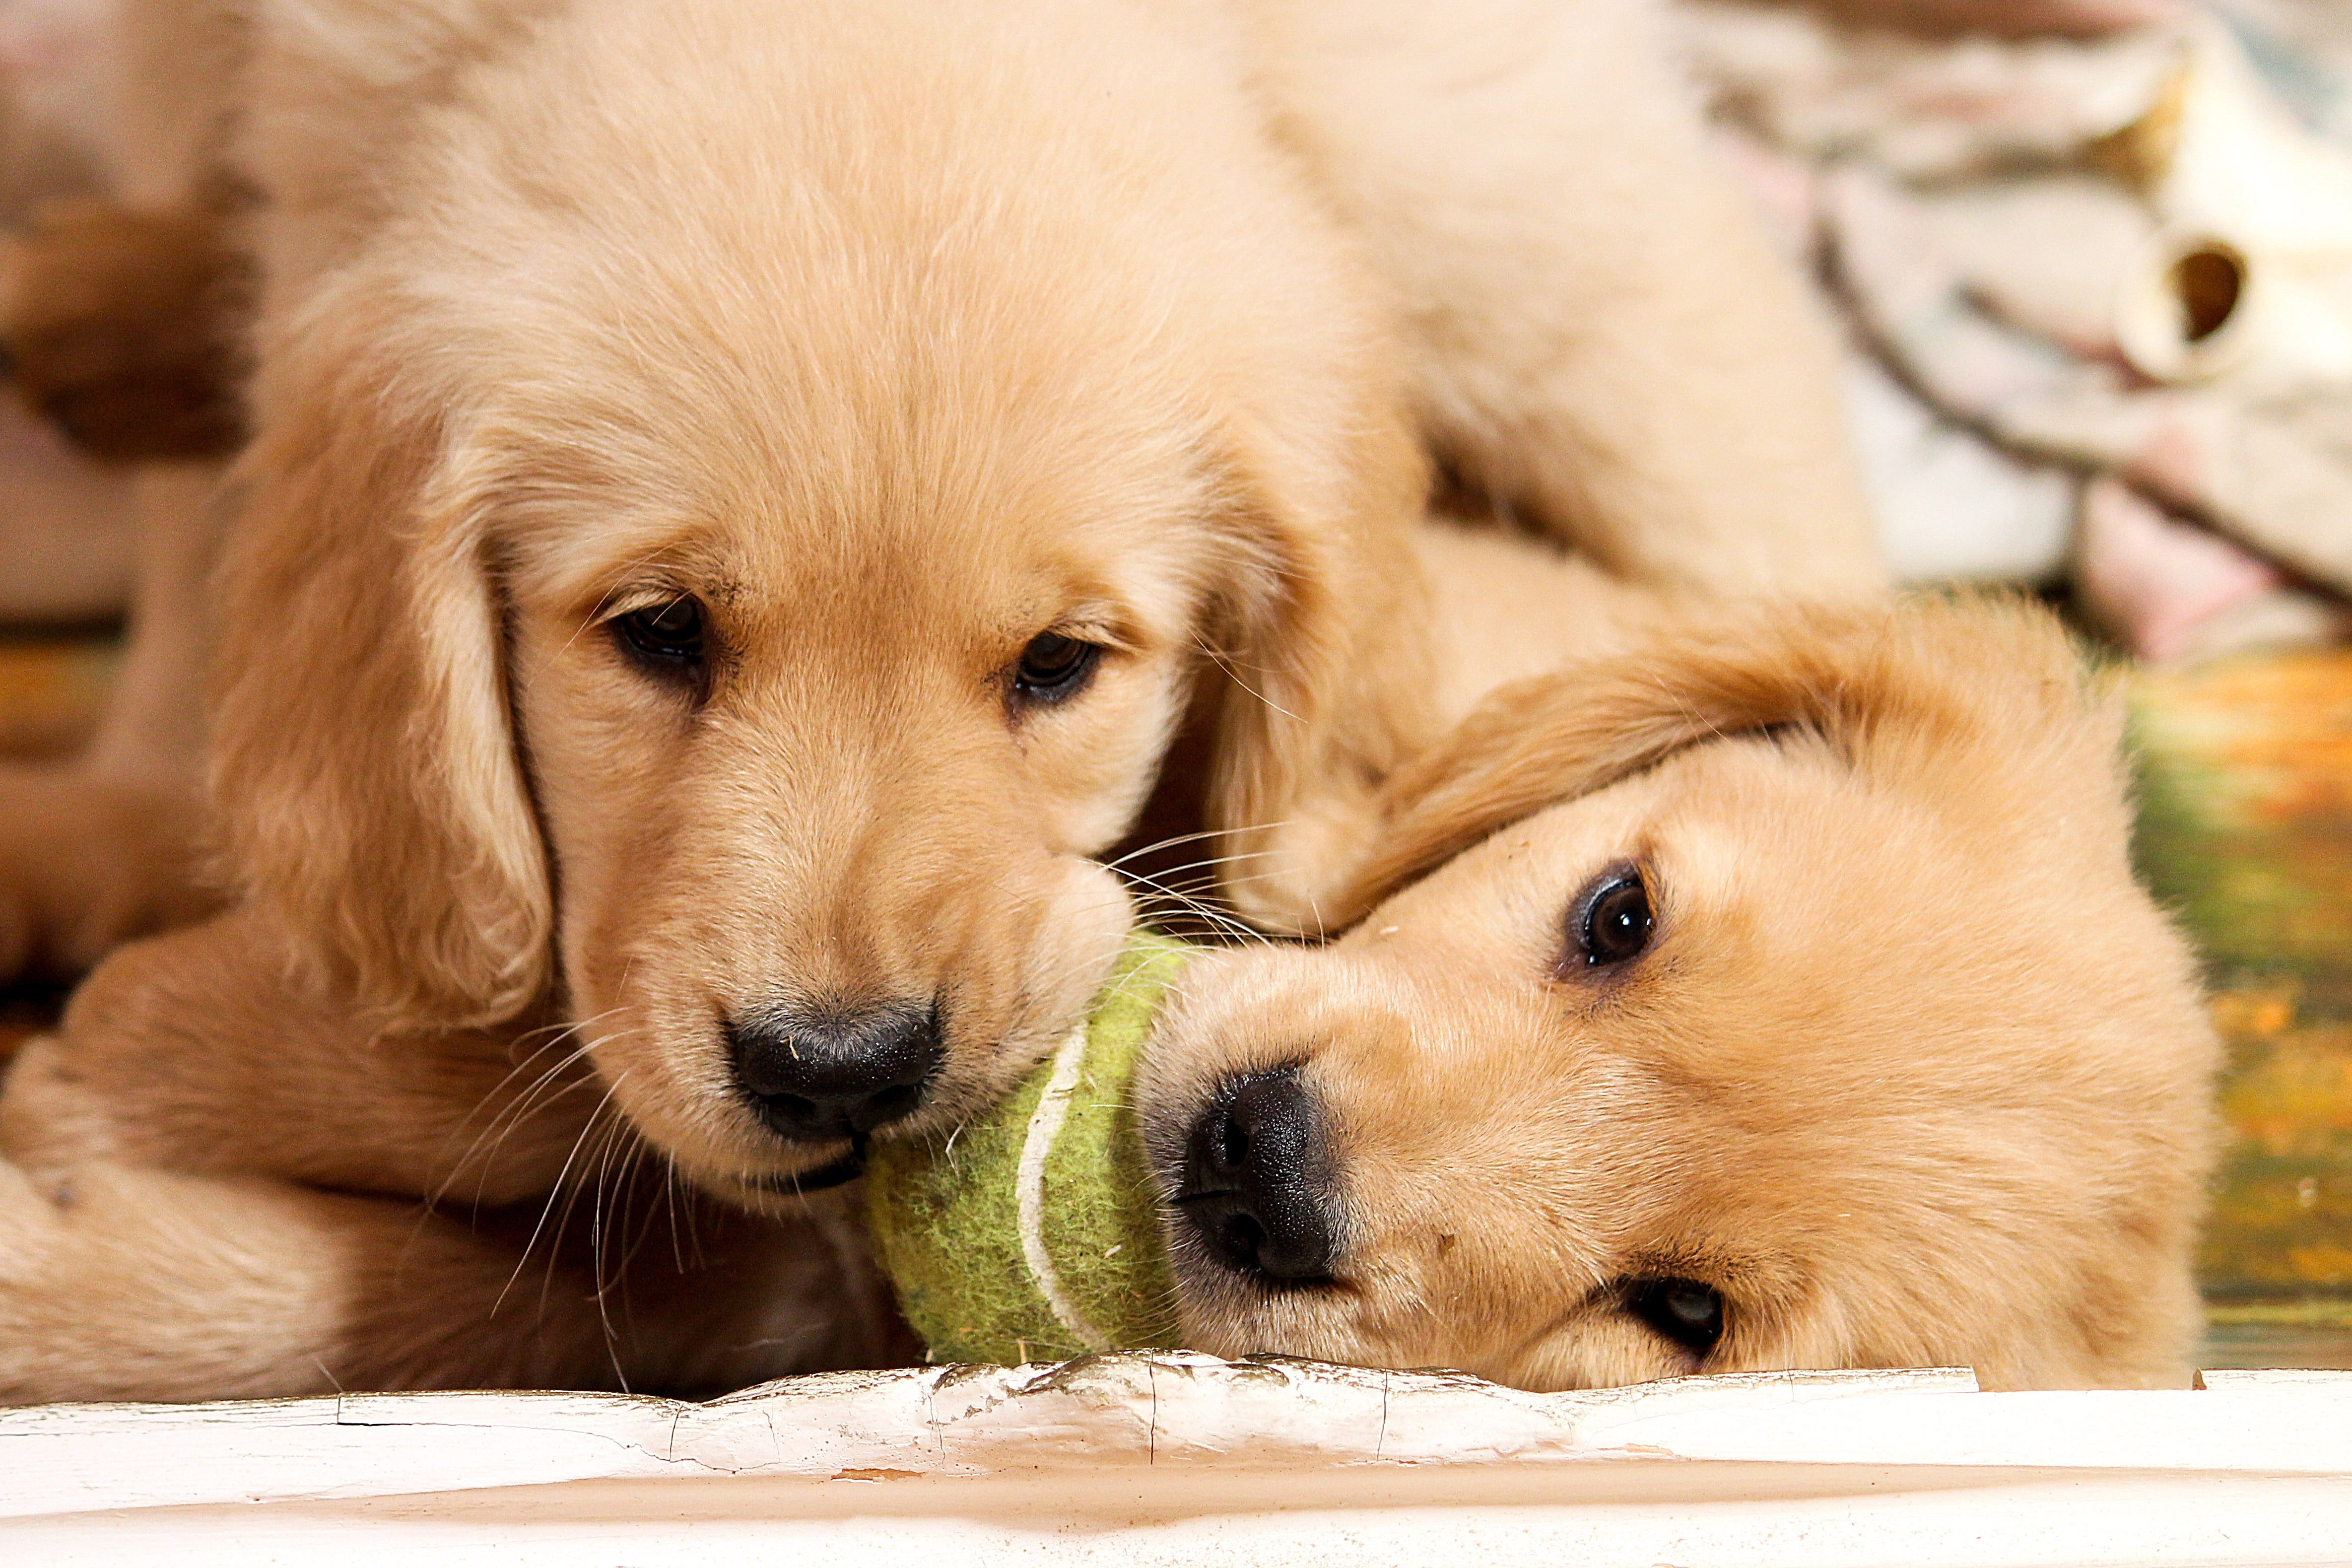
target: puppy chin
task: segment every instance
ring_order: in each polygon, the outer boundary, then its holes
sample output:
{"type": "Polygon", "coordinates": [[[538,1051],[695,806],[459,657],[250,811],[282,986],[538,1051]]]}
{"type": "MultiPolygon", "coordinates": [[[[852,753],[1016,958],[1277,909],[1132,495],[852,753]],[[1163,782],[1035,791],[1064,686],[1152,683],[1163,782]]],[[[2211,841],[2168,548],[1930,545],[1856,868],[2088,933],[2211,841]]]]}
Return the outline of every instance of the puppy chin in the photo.
{"type": "Polygon", "coordinates": [[[1362,1342],[1342,1321],[1349,1299],[1345,1289],[1270,1292],[1245,1283],[1212,1262],[1178,1254],[1174,1267],[1182,1343],[1188,1348],[1231,1359],[1255,1354],[1276,1354],[1366,1365],[1396,1364],[1395,1357],[1362,1342]]]}
{"type": "Polygon", "coordinates": [[[736,1088],[714,1025],[706,1026],[710,1041],[688,1050],[638,1051],[627,1065],[604,1065],[613,1104],[642,1140],[663,1157],[671,1170],[696,1186],[755,1212],[771,1213],[805,1194],[838,1185],[857,1174],[858,1152],[847,1139],[808,1142],[783,1138],[764,1126],[736,1088]]]}
{"type": "MultiPolygon", "coordinates": [[[[852,1183],[864,1174],[863,1151],[844,1141],[833,1159],[795,1170],[747,1176],[706,1175],[693,1178],[698,1187],[752,1213],[772,1216],[807,1199],[852,1183]]],[[[821,1158],[821,1146],[811,1145],[812,1158],[821,1158]]]]}

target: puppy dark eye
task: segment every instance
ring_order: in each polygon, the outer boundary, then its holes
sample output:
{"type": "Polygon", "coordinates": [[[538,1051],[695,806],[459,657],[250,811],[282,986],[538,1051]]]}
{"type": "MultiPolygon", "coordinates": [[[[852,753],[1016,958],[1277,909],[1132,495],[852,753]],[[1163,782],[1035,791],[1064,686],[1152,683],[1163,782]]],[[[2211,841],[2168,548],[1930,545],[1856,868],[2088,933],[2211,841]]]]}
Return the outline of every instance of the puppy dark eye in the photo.
{"type": "Polygon", "coordinates": [[[1705,1356],[1722,1338],[1725,1323],[1724,1300],[1717,1290],[1701,1282],[1682,1278],[1667,1278],[1632,1281],[1626,1296],[1627,1310],[1654,1331],[1695,1355],[1705,1356]]]}
{"type": "Polygon", "coordinates": [[[1655,923],[1648,891],[1639,869],[1622,866],[1603,874],[1575,907],[1570,921],[1573,959],[1589,968],[1622,963],[1639,955],[1649,947],[1655,923]]]}
{"type": "Polygon", "coordinates": [[[1077,694],[1088,682],[1101,658],[1101,647],[1056,633],[1045,632],[1032,639],[1024,649],[1013,673],[1013,687],[1015,697],[1024,702],[1044,705],[1058,704],[1077,694]]]}
{"type": "Polygon", "coordinates": [[[704,659],[705,627],[702,609],[698,601],[688,595],[621,616],[614,623],[618,636],[627,649],[647,660],[672,666],[698,667],[704,659]]]}

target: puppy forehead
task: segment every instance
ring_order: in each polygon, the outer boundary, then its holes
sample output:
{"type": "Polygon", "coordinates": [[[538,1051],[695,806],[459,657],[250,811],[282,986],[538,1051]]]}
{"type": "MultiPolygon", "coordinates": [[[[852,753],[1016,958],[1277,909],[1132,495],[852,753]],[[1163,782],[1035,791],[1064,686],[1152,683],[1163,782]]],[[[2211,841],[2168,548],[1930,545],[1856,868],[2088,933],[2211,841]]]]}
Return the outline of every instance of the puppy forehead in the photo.
{"type": "Polygon", "coordinates": [[[2141,903],[2119,858],[2106,887],[2051,865],[1949,816],[1916,792],[1871,784],[1824,752],[1748,740],[1704,746],[1639,777],[1537,815],[1466,852],[1375,910],[1343,945],[1401,955],[1442,952],[1444,963],[1497,984],[1547,984],[1590,1048],[1624,1055],[1702,1092],[1735,1090],[1748,1102],[1838,1108],[1852,1120],[1898,1110],[1932,1083],[1960,1093],[1981,1079],[1985,1060],[2030,1036],[2044,1063],[2055,1063],[2102,1026],[2111,996],[2166,984],[2172,952],[2150,921],[2120,921],[2141,903]],[[1648,870],[1659,923],[1654,950],[1620,973],[1593,983],[1557,968],[1570,950],[1576,894],[1609,864],[1632,858],[1648,870]],[[2144,952],[2099,935],[2107,923],[2150,940],[2144,952]]]}
{"type": "Polygon", "coordinates": [[[1508,939],[1516,948],[1530,921],[1556,929],[1568,903],[1593,877],[1613,863],[1631,861],[1649,865],[1661,881],[1660,895],[1705,894],[1702,905],[1746,896],[1806,839],[1808,827],[1848,807],[1864,792],[1858,781],[1825,755],[1789,752],[1769,739],[1726,741],[1690,751],[1593,794],[1553,805],[1473,846],[1374,910],[1349,942],[1508,939]]]}
{"type": "Polygon", "coordinates": [[[856,510],[749,487],[733,501],[701,502],[684,514],[661,498],[669,486],[654,484],[635,497],[615,485],[603,498],[585,492],[559,506],[544,506],[511,536],[515,566],[526,595],[591,616],[620,603],[673,592],[700,595],[739,617],[858,621],[909,637],[971,626],[1020,637],[1064,622],[1142,644],[1174,639],[1197,614],[1198,585],[1212,574],[1217,553],[1207,523],[1177,495],[1159,516],[1117,504],[1026,497],[951,510],[914,500],[856,510]]]}
{"type": "Polygon", "coordinates": [[[1590,1047],[1629,1055],[1680,1079],[1731,1082],[1756,1076],[1764,1090],[1801,1092],[1809,1075],[1850,1073],[1900,1037],[1905,1059],[1919,1069],[1966,1070],[1978,1036],[2053,975],[2080,967],[2070,952],[2071,891],[1997,844],[1979,841],[1912,794],[1874,786],[1823,752],[1759,740],[1710,744],[1583,799],[1559,805],[1494,836],[1375,910],[1341,945],[1411,966],[1437,962],[1491,986],[1547,988],[1590,1047]],[[1643,868],[1659,924],[1653,951],[1624,970],[1586,979],[1572,962],[1578,895],[1606,868],[1630,859],[1643,868]]]}
{"type": "Polygon", "coordinates": [[[788,289],[728,289],[719,306],[671,282],[606,300],[587,285],[572,299],[525,264],[483,289],[509,309],[468,300],[439,334],[498,343],[530,326],[512,353],[456,355],[445,400],[455,410],[451,489],[461,505],[489,510],[551,593],[601,592],[639,563],[728,581],[746,595],[819,606],[886,595],[960,608],[1015,581],[1031,593],[1048,576],[1067,584],[1045,595],[1165,605],[1168,580],[1213,573],[1215,523],[1234,508],[1230,445],[1184,357],[1123,312],[1110,327],[1091,331],[1082,313],[1011,320],[988,299],[933,298],[908,321],[869,321],[845,305],[831,314],[788,289]],[[510,381],[501,372],[535,355],[559,363],[564,374],[510,381]]]}

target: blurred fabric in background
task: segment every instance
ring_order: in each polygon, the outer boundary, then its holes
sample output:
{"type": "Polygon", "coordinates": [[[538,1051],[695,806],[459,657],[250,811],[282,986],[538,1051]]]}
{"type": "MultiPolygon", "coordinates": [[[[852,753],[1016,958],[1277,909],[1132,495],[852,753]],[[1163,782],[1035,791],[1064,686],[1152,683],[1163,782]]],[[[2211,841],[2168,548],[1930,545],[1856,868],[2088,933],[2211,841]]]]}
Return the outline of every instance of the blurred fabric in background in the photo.
{"type": "MultiPolygon", "coordinates": [[[[2329,640],[2345,629],[2336,595],[2352,589],[2352,10],[2336,0],[2011,6],[2009,13],[2130,23],[2085,37],[1916,36],[1858,24],[1874,8],[1853,0],[1830,13],[1787,5],[1692,0],[1678,10],[1696,74],[1710,93],[1733,157],[1819,281],[1822,302],[1847,335],[1849,404],[1896,569],[1911,581],[1995,580],[2067,587],[2084,619],[2142,657],[2162,662],[2259,645],[2329,640]]],[[[2000,7],[1916,0],[1900,10],[1986,15],[2000,7]]]]}

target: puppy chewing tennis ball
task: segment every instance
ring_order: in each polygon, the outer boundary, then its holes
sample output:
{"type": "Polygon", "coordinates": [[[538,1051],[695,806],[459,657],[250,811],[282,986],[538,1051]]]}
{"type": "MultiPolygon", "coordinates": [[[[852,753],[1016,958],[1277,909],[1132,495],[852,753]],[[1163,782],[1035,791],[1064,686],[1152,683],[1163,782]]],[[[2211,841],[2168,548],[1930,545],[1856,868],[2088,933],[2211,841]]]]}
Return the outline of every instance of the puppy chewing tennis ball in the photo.
{"type": "Polygon", "coordinates": [[[877,1144],[869,1153],[865,1177],[870,1231],[905,1314],[935,1361],[1004,1364],[1063,1359],[1106,1349],[1168,1348],[1176,1344],[1175,1284],[1129,1090],[1156,1005],[1193,950],[1170,938],[1141,932],[1130,939],[1088,1016],[1028,1079],[989,1114],[933,1139],[877,1144]]]}

